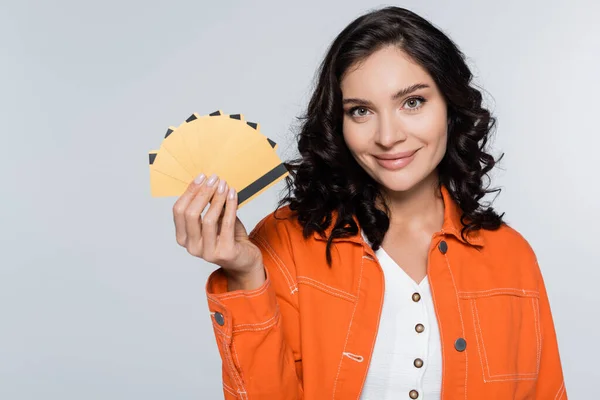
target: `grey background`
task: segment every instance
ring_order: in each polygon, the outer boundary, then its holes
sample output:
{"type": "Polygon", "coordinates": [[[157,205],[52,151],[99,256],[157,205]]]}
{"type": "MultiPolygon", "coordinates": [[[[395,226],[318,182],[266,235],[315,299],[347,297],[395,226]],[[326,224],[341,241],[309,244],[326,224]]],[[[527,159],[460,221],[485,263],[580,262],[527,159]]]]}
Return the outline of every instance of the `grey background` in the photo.
{"type": "MultiPolygon", "coordinates": [[[[0,179],[0,399],[221,399],[220,361],[212,333],[204,290],[207,275],[215,268],[191,256],[175,242],[171,211],[174,198],[150,198],[146,152],[158,147],[167,126],[180,124],[192,111],[204,114],[219,108],[261,123],[263,132],[278,142],[283,159],[294,154],[292,127],[305,106],[316,67],[336,34],[360,13],[382,4],[367,1],[239,2],[106,0],[102,1],[2,1],[0,8],[0,118],[2,134],[0,179]]],[[[488,103],[499,119],[494,153],[507,152],[494,182],[505,189],[494,204],[530,242],[539,256],[553,310],[569,395],[574,399],[600,398],[598,383],[600,282],[597,228],[600,212],[597,174],[600,46],[599,3],[592,1],[407,1],[395,3],[413,9],[449,33],[468,56],[478,82],[489,92],[488,103]]],[[[239,215],[249,229],[275,206],[281,183],[242,209],[239,215]]]]}

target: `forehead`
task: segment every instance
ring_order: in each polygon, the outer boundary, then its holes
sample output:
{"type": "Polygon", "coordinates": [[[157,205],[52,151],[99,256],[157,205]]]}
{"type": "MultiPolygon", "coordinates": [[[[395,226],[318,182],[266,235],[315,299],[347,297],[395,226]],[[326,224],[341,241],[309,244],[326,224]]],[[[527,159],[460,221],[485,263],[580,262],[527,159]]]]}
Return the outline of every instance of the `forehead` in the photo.
{"type": "Polygon", "coordinates": [[[343,76],[341,83],[341,89],[345,96],[352,96],[352,93],[360,91],[363,95],[369,94],[376,95],[380,93],[388,94],[416,83],[429,83],[433,88],[433,80],[426,70],[417,63],[412,60],[404,51],[395,46],[388,46],[375,52],[364,60],[350,67],[343,76]]]}

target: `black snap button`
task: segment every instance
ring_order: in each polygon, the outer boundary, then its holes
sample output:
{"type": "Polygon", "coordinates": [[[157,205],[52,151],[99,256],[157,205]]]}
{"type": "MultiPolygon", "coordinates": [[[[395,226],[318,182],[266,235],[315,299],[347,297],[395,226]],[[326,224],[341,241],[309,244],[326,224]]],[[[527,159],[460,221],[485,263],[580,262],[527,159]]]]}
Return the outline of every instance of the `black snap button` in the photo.
{"type": "Polygon", "coordinates": [[[420,294],[418,293],[414,293],[413,292],[412,297],[413,302],[419,302],[421,298],[420,294]]]}
{"type": "Polygon", "coordinates": [[[467,346],[466,340],[462,338],[458,338],[455,342],[454,346],[457,351],[462,352],[466,349],[466,344],[467,346]]]}
{"type": "Polygon", "coordinates": [[[216,321],[218,325],[223,326],[225,322],[223,314],[222,314],[219,312],[215,312],[214,315],[215,321],[216,321]]]}
{"type": "Polygon", "coordinates": [[[439,243],[438,247],[441,253],[444,254],[447,252],[448,248],[448,247],[447,243],[443,240],[439,243]]]}
{"type": "Polygon", "coordinates": [[[413,363],[416,368],[420,368],[422,367],[424,363],[422,359],[418,358],[416,358],[413,363]]]}

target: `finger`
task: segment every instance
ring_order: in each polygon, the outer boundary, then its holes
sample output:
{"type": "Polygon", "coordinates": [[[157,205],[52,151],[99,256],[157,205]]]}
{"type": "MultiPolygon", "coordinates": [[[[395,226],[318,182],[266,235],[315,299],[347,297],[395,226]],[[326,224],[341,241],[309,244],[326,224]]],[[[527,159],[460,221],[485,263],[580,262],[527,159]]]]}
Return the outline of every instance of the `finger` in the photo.
{"type": "Polygon", "coordinates": [[[220,222],[220,218],[227,195],[228,190],[228,186],[225,180],[220,180],[217,186],[218,188],[211,201],[210,207],[203,219],[202,224],[204,246],[209,257],[214,257],[217,244],[217,233],[220,222]]]}
{"type": "Polygon", "coordinates": [[[173,218],[175,226],[176,236],[177,243],[185,247],[186,239],[186,234],[185,211],[206,179],[205,175],[201,173],[196,178],[196,179],[189,184],[185,192],[178,198],[173,207],[173,218]]]}
{"type": "Polygon", "coordinates": [[[186,245],[188,252],[197,256],[202,256],[202,214],[214,192],[216,188],[215,184],[218,178],[214,173],[200,188],[196,195],[188,206],[185,212],[185,225],[187,240],[186,245]]]}
{"type": "Polygon", "coordinates": [[[237,212],[237,193],[234,188],[230,188],[228,193],[221,225],[221,229],[219,239],[219,248],[224,249],[224,251],[231,251],[234,247],[235,236],[234,237],[237,212]]]}

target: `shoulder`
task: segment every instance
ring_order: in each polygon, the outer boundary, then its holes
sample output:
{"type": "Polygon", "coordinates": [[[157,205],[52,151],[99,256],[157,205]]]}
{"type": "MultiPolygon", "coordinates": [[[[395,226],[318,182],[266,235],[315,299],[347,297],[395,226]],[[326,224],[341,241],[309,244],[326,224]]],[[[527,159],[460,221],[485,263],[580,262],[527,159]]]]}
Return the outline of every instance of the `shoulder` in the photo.
{"type": "Polygon", "coordinates": [[[483,231],[485,243],[484,247],[482,251],[488,261],[496,267],[495,269],[503,271],[503,274],[519,276],[522,278],[529,277],[537,281],[540,273],[537,256],[530,242],[524,236],[521,232],[504,222],[497,230],[487,230],[483,231]]]}
{"type": "Polygon", "coordinates": [[[529,241],[525,238],[521,232],[504,222],[497,230],[485,230],[483,234],[485,239],[485,246],[495,253],[510,253],[520,258],[531,260],[536,257],[532,246],[529,241]]]}

